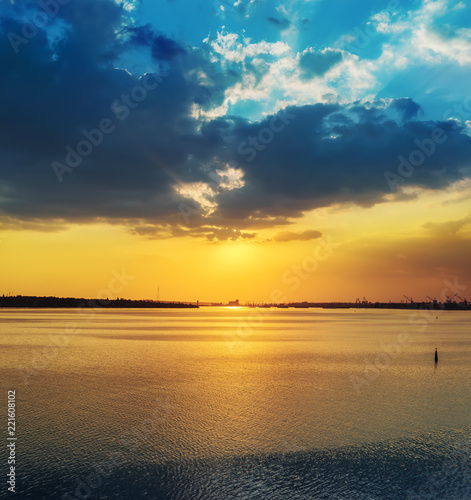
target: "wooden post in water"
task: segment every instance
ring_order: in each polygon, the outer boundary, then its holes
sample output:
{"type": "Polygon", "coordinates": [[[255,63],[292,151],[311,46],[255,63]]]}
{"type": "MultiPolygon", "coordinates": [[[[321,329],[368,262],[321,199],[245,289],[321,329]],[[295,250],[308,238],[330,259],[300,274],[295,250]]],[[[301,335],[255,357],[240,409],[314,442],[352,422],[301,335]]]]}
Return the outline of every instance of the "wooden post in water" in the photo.
{"type": "Polygon", "coordinates": [[[437,365],[438,361],[438,357],[437,348],[435,348],[435,362],[437,365]]]}

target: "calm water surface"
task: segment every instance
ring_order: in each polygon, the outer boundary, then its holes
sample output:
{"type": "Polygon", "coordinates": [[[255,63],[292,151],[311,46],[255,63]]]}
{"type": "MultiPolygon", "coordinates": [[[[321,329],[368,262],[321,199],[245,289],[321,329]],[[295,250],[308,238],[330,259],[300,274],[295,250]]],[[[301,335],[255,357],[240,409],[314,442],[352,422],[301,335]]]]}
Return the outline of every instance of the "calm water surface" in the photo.
{"type": "MultiPolygon", "coordinates": [[[[177,499],[333,499],[471,498],[471,361],[470,312],[445,312],[289,309],[201,308],[197,310],[0,310],[1,380],[5,406],[7,389],[17,389],[18,460],[18,498],[177,499]],[[434,364],[434,347],[439,351],[439,365],[434,364]]],[[[0,498],[8,497],[5,484],[1,486],[0,498]]]]}

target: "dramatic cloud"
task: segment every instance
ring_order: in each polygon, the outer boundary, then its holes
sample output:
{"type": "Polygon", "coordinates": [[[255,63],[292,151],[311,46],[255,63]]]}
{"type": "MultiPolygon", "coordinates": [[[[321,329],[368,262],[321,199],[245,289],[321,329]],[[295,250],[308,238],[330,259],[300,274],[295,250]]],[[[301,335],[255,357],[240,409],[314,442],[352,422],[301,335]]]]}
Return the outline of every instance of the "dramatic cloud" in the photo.
{"type": "Polygon", "coordinates": [[[449,236],[452,235],[456,235],[460,232],[467,226],[471,224],[471,215],[468,215],[458,220],[448,221],[442,223],[430,222],[426,223],[423,227],[427,229],[436,234],[449,236]]]}
{"type": "Polygon", "coordinates": [[[173,40],[162,35],[158,35],[155,39],[152,46],[152,54],[155,59],[160,60],[168,60],[172,59],[177,56],[185,53],[184,49],[177,43],[173,40]]]}
{"type": "Polygon", "coordinates": [[[300,58],[300,65],[302,78],[309,79],[318,76],[324,76],[329,70],[342,61],[343,57],[342,52],[337,50],[326,49],[320,52],[315,52],[311,50],[308,50],[303,53],[300,58]]]}
{"type": "Polygon", "coordinates": [[[302,232],[294,232],[288,231],[279,233],[275,235],[273,239],[278,242],[299,241],[306,241],[322,237],[322,233],[318,231],[314,230],[307,230],[302,232]]]}
{"type": "Polygon", "coordinates": [[[257,233],[242,232],[238,230],[229,228],[224,228],[213,226],[202,226],[191,229],[168,225],[162,227],[158,227],[154,225],[143,225],[133,228],[133,232],[149,239],[164,239],[174,237],[203,237],[210,241],[215,243],[227,241],[246,240],[252,240],[257,237],[257,233]]]}
{"type": "MultiPolygon", "coordinates": [[[[274,68],[283,66],[291,79],[300,73],[298,93],[304,92],[305,79],[322,76],[346,64],[352,76],[357,70],[355,59],[336,49],[302,51],[298,61],[286,42],[252,41],[229,33],[221,34],[196,48],[147,25],[139,26],[124,6],[109,0],[85,0],[64,5],[50,24],[49,31],[39,30],[35,37],[17,46],[16,54],[9,37],[0,38],[2,118],[0,125],[0,212],[6,220],[28,225],[35,218],[60,224],[101,220],[127,224],[148,238],[179,234],[199,235],[213,241],[255,237],[247,229],[280,226],[312,209],[345,203],[369,206],[398,198],[404,187],[439,190],[469,176],[471,142],[466,126],[457,120],[421,120],[421,105],[409,98],[365,99],[349,104],[345,101],[304,105],[285,103],[281,93],[275,109],[259,120],[249,120],[240,113],[228,113],[231,105],[249,100],[247,89],[272,79],[274,68]],[[134,57],[137,51],[143,59],[143,72],[130,74],[123,61],[134,57]]],[[[22,35],[21,7],[17,7],[0,19],[2,32],[22,35]]],[[[277,241],[316,238],[316,231],[301,234],[281,233],[277,241]]]]}
{"type": "Polygon", "coordinates": [[[185,54],[185,49],[178,43],[176,41],[161,34],[155,34],[150,26],[146,25],[147,26],[130,27],[126,30],[130,37],[129,43],[145,47],[150,47],[152,55],[156,60],[164,61],[173,59],[179,55],[185,54]]]}

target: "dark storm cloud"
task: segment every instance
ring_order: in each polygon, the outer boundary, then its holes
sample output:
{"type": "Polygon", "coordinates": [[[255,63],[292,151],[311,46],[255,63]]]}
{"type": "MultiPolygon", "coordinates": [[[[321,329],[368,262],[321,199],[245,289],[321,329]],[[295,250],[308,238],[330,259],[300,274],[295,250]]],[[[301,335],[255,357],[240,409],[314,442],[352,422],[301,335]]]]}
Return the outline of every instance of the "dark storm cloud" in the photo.
{"type": "Polygon", "coordinates": [[[147,47],[151,46],[156,36],[151,26],[148,24],[143,26],[134,26],[126,27],[124,31],[129,35],[129,43],[143,46],[147,47]]]}
{"type": "Polygon", "coordinates": [[[160,35],[155,38],[152,48],[152,55],[157,59],[170,60],[179,55],[185,54],[185,50],[177,43],[171,39],[166,37],[162,35],[160,35]]]}
{"type": "Polygon", "coordinates": [[[283,17],[279,18],[273,17],[271,16],[267,18],[268,21],[275,26],[280,29],[283,30],[287,29],[291,24],[289,20],[283,17]]]}
{"type": "Polygon", "coordinates": [[[333,67],[342,61],[343,56],[340,50],[327,49],[321,52],[305,52],[301,55],[299,63],[301,71],[302,78],[306,79],[310,79],[314,77],[320,77],[322,76],[333,67]]]}
{"type": "Polygon", "coordinates": [[[392,107],[398,110],[402,115],[403,121],[408,121],[412,119],[417,117],[418,114],[421,109],[419,105],[409,98],[404,98],[400,99],[397,99],[392,102],[392,107]]]}
{"type": "MultiPolygon", "coordinates": [[[[352,202],[366,207],[383,201],[391,192],[383,174],[388,170],[397,173],[400,154],[406,158],[431,138],[438,127],[446,137],[405,180],[408,185],[440,190],[462,177],[469,160],[471,140],[455,122],[418,122],[418,105],[411,100],[381,101],[347,106],[322,104],[288,108],[285,112],[254,123],[236,115],[205,121],[194,110],[209,110],[224,103],[226,89],[241,81],[241,68],[235,64],[224,69],[212,59],[209,47],[189,48],[163,34],[129,23],[126,12],[114,2],[105,0],[85,0],[64,5],[50,26],[60,22],[66,26],[64,37],[51,41],[42,30],[15,53],[6,35],[0,38],[2,114],[0,124],[0,211],[6,224],[41,229],[48,220],[55,229],[63,222],[100,220],[128,224],[148,238],[177,234],[179,225],[186,226],[178,207],[183,203],[196,207],[191,214],[191,233],[216,241],[226,238],[251,238],[253,233],[234,233],[234,229],[257,229],[284,224],[312,208],[352,202]],[[214,211],[208,217],[199,205],[176,193],[175,187],[196,183],[214,184],[214,173],[228,163],[243,171],[245,185],[231,190],[222,187],[213,193],[214,211]],[[74,150],[90,131],[98,129],[108,119],[102,139],[60,183],[51,166],[55,162],[65,164],[67,146],[74,150]],[[117,59],[130,48],[145,48],[154,58],[154,69],[147,75],[135,76],[118,67],[117,59]]],[[[22,21],[5,17],[1,21],[2,33],[21,33],[22,21]]],[[[328,62],[305,64],[308,71],[322,73],[340,57],[332,55],[328,62]]]]}
{"type": "Polygon", "coordinates": [[[129,27],[124,30],[129,36],[129,43],[137,45],[137,46],[150,47],[152,55],[156,60],[160,60],[167,61],[173,59],[178,56],[186,53],[186,50],[176,41],[162,34],[156,34],[148,24],[144,26],[135,26],[129,27]]]}
{"type": "Polygon", "coordinates": [[[306,241],[322,237],[322,233],[318,231],[314,230],[308,230],[301,232],[293,232],[289,231],[278,233],[272,238],[277,242],[300,241],[306,241]]]}
{"type": "MultiPolygon", "coordinates": [[[[0,174],[2,188],[1,207],[4,213],[22,218],[33,214],[49,218],[83,219],[89,217],[162,217],[176,213],[176,202],[172,186],[176,179],[189,182],[198,180],[198,172],[186,161],[189,154],[196,154],[200,160],[211,153],[211,139],[198,137],[196,131],[197,122],[189,116],[195,100],[203,106],[216,105],[223,100],[226,81],[238,77],[235,73],[227,75],[200,54],[194,53],[185,61],[172,67],[155,64],[155,77],[167,72],[157,89],[148,92],[145,100],[132,109],[124,120],[118,119],[112,109],[113,102],[120,101],[141,83],[140,79],[113,67],[109,60],[123,48],[115,33],[122,25],[124,12],[112,1],[84,2],[64,7],[59,14],[70,26],[69,35],[52,48],[42,30],[15,54],[7,38],[0,37],[0,59],[3,67],[0,90],[4,98],[0,128],[1,165],[0,174]],[[112,119],[115,130],[68,176],[59,184],[50,164],[55,161],[65,163],[66,145],[74,148],[84,138],[83,130],[97,129],[102,119],[112,119]],[[196,68],[205,74],[204,85],[189,73],[196,68]],[[93,18],[86,29],[88,15],[93,18]]],[[[2,32],[21,33],[22,24],[12,19],[3,19],[2,32]]],[[[159,56],[175,54],[175,46],[167,41],[159,50],[159,56]]],[[[155,36],[148,32],[151,48],[155,46],[155,36]]],[[[140,32],[139,44],[144,43],[145,37],[140,32]]],[[[122,43],[128,45],[126,38],[122,43]]]]}
{"type": "Polygon", "coordinates": [[[277,132],[273,131],[283,123],[271,116],[259,124],[239,123],[231,132],[221,127],[221,135],[226,136],[226,144],[232,144],[228,158],[239,157],[241,167],[245,173],[246,187],[238,193],[234,192],[220,195],[219,215],[243,219],[260,212],[274,216],[296,217],[310,209],[342,203],[353,203],[367,207],[386,200],[391,194],[391,187],[386,180],[385,173],[390,171],[408,185],[429,189],[442,189],[463,177],[463,170],[469,166],[469,154],[471,150],[471,139],[453,122],[429,122],[411,121],[401,124],[387,117],[391,114],[390,106],[377,102],[361,106],[319,105],[287,108],[286,113],[290,123],[277,132]],[[440,143],[435,143],[433,137],[440,137],[440,143]]]}

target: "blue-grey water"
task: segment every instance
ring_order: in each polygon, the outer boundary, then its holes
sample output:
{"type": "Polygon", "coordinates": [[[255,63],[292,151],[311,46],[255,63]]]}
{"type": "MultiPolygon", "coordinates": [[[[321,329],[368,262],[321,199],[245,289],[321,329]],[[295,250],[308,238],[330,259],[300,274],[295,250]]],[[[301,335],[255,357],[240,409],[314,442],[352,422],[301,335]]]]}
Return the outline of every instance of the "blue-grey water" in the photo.
{"type": "MultiPolygon", "coordinates": [[[[0,310],[1,384],[5,408],[8,390],[17,390],[17,499],[77,498],[116,499],[448,499],[471,498],[471,312],[288,309],[202,308],[195,310],[24,310],[0,310]],[[438,347],[439,363],[434,363],[434,347],[438,347]]],[[[5,479],[0,487],[0,498],[10,497],[5,479]]]]}

